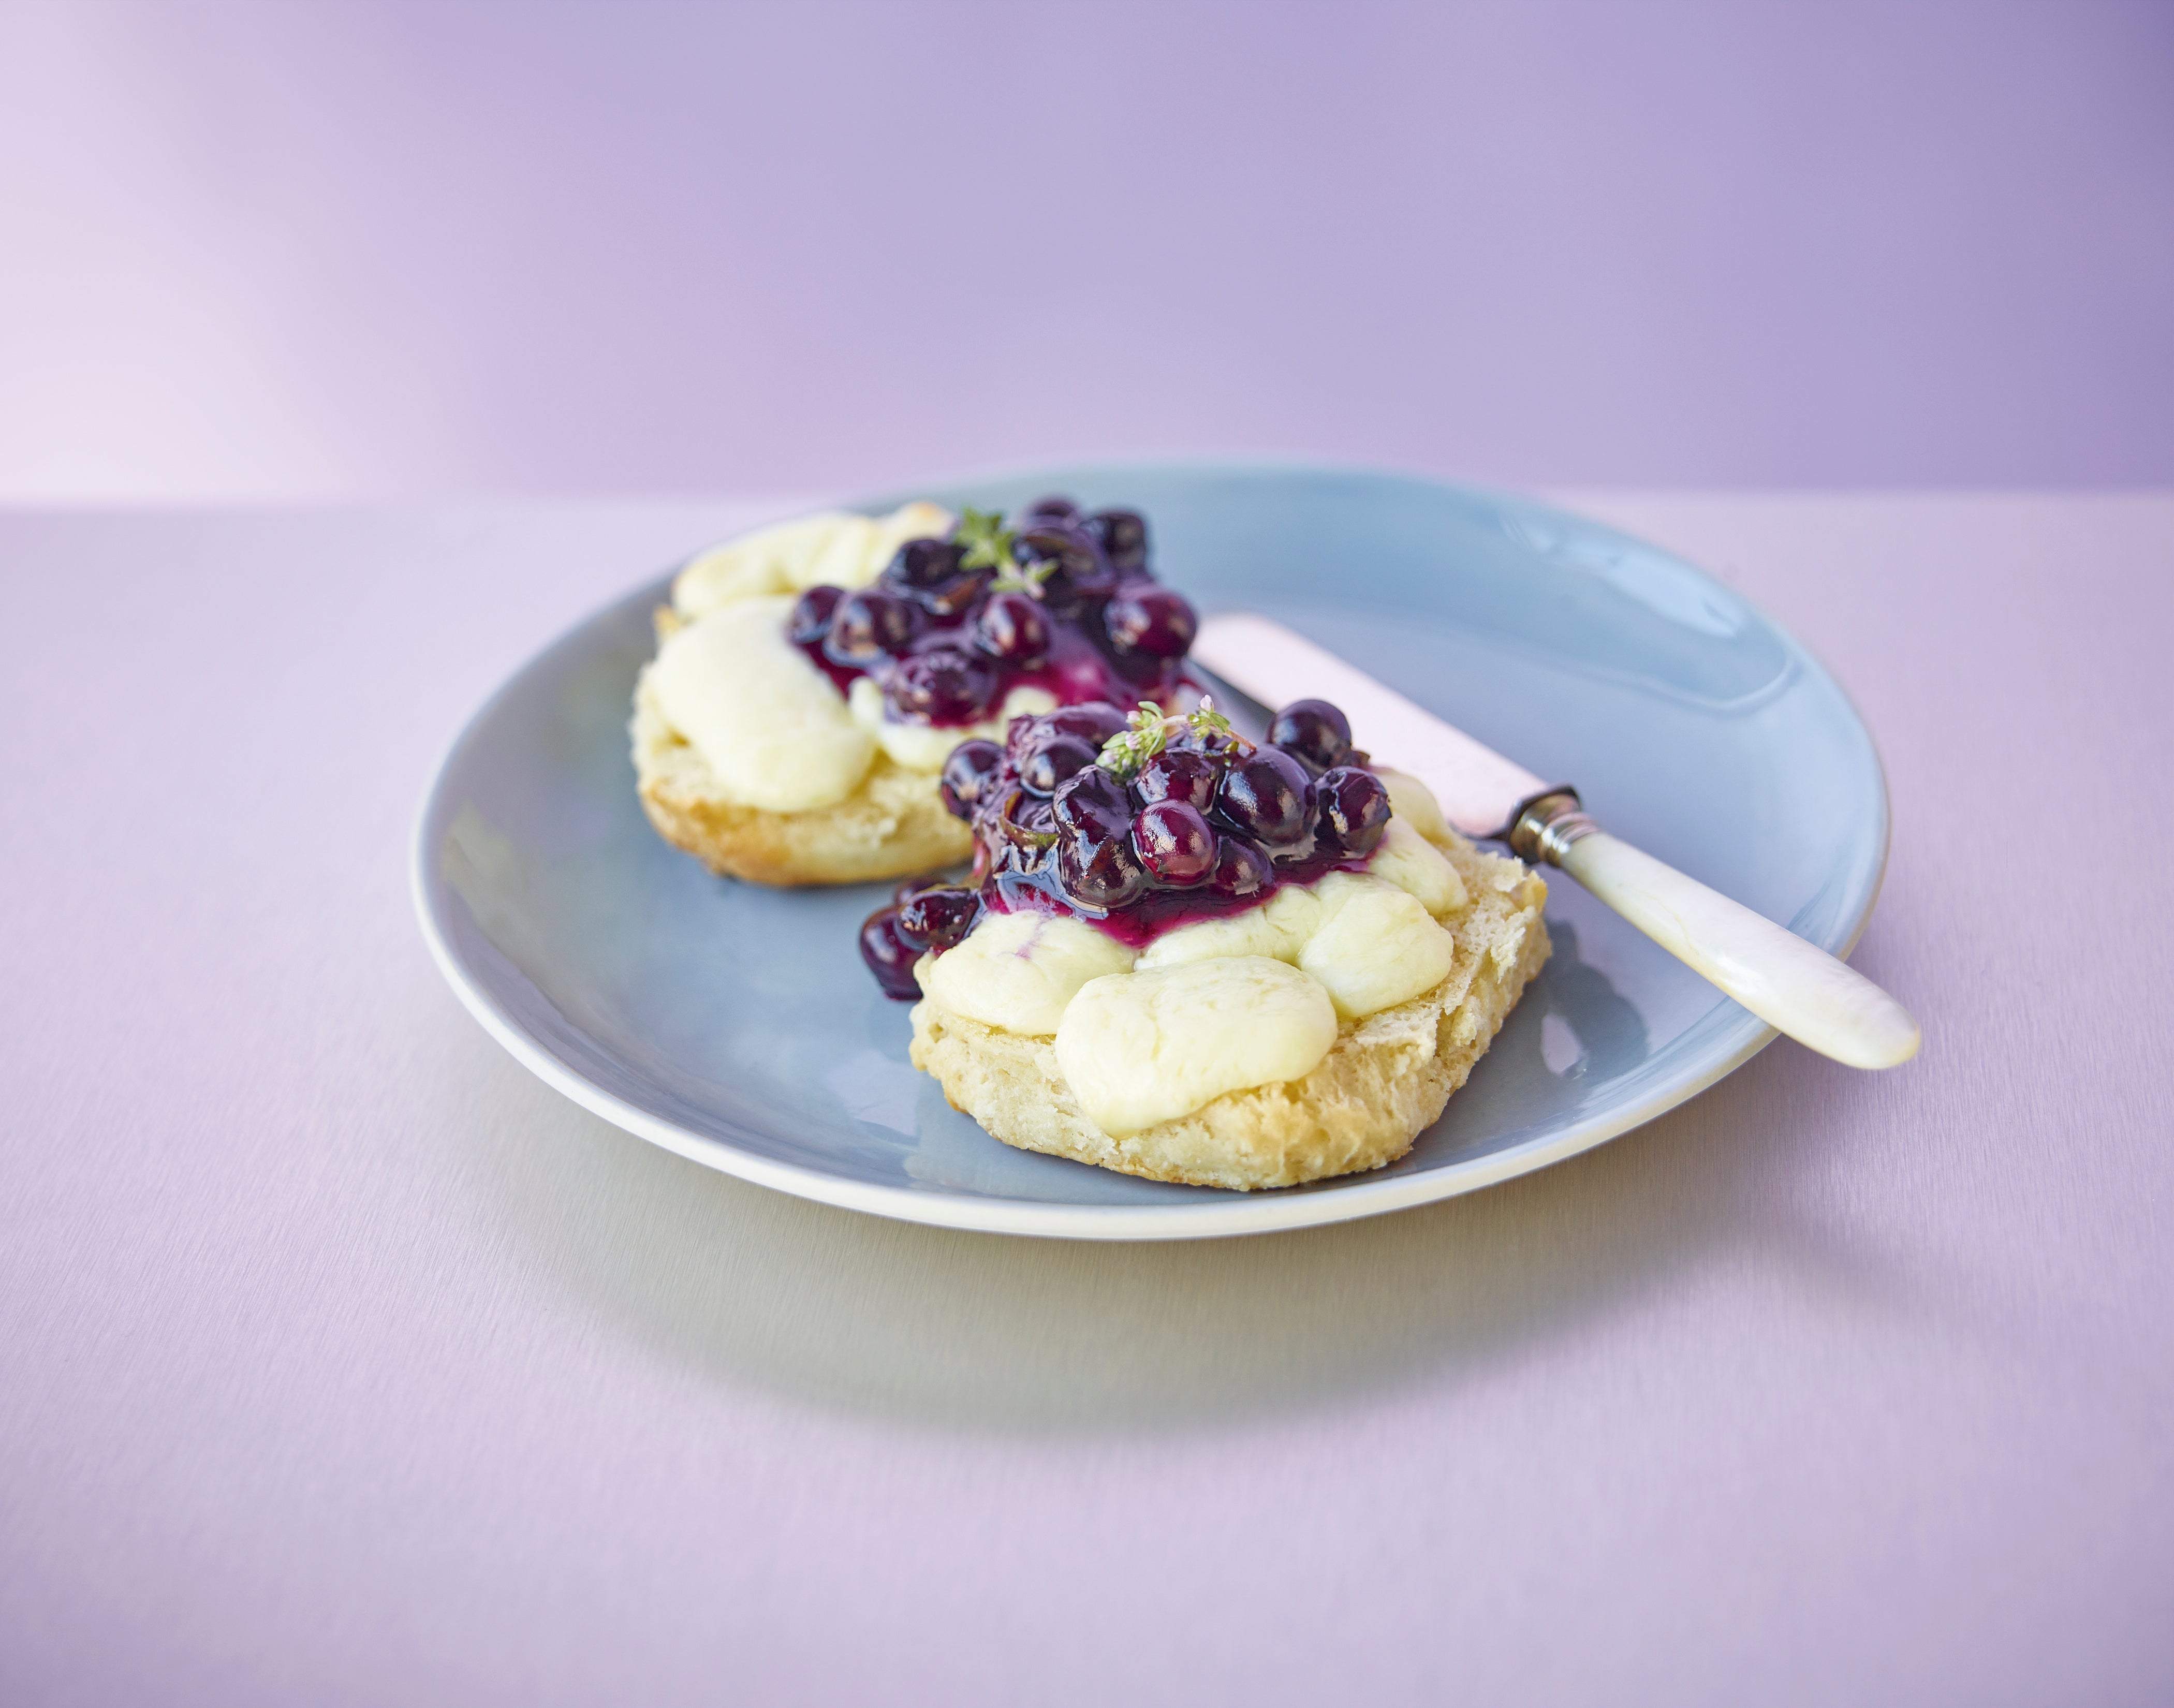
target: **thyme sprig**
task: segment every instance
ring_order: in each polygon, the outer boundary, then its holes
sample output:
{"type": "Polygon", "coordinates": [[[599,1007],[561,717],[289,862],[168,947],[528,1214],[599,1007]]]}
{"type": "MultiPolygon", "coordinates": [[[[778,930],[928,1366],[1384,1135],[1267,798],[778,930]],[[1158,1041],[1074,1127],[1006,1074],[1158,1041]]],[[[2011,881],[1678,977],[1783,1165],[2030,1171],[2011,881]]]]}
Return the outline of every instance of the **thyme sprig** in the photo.
{"type": "Polygon", "coordinates": [[[964,548],[960,567],[968,570],[988,568],[998,571],[991,585],[992,591],[1018,591],[1039,599],[1044,597],[1043,585],[1057,565],[1055,559],[1044,559],[1022,565],[1014,560],[1016,531],[1006,527],[1002,511],[982,512],[965,506],[954,534],[954,541],[964,548]]]}
{"type": "Polygon", "coordinates": [[[1188,729],[1204,742],[1212,736],[1224,736],[1249,749],[1252,745],[1236,734],[1228,718],[1215,708],[1211,696],[1203,696],[1196,710],[1182,714],[1167,713],[1155,702],[1143,700],[1129,716],[1128,728],[1107,739],[1096,763],[1121,779],[1129,780],[1150,759],[1165,749],[1174,736],[1188,729]]]}
{"type": "Polygon", "coordinates": [[[954,532],[954,542],[965,548],[961,565],[965,569],[990,568],[1003,571],[1011,565],[1014,532],[1005,527],[1003,511],[982,512],[966,505],[954,532]]]}
{"type": "Polygon", "coordinates": [[[1171,725],[1182,721],[1168,716],[1155,702],[1143,700],[1129,716],[1128,729],[1110,737],[1105,743],[1097,764],[1121,778],[1129,778],[1149,759],[1166,747],[1171,725]]]}
{"type": "Polygon", "coordinates": [[[1230,719],[1214,707],[1212,696],[1203,695],[1195,711],[1186,715],[1186,722],[1195,734],[1205,738],[1213,733],[1236,737],[1230,719]]]}
{"type": "Polygon", "coordinates": [[[1052,559],[1039,560],[1029,565],[1009,564],[992,581],[992,591],[1022,591],[1038,600],[1044,596],[1044,583],[1058,565],[1052,559]]]}

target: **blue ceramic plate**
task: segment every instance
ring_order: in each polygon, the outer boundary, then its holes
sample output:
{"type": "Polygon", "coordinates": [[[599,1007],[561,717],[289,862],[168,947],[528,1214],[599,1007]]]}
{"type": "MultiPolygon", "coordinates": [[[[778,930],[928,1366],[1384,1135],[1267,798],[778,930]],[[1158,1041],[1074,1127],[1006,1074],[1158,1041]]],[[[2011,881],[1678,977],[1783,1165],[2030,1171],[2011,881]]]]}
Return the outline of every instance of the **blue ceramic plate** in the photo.
{"type": "MultiPolygon", "coordinates": [[[[1550,886],[1554,957],[1445,1114],[1401,1162],[1374,1174],[1255,1195],[1152,1183],[1004,1147],[947,1105],[935,1083],[907,1064],[907,1008],[883,999],[857,958],[856,928],[889,886],[785,893],[717,879],[657,840],[638,808],[625,731],[635,674],[653,650],[649,613],[667,594],[658,578],[597,613],[528,663],[496,693],[454,742],[430,792],[417,835],[414,879],[424,930],[454,988],[492,1035],[565,1095],[635,1134],[739,1177],[835,1204],[923,1223],[1024,1234],[1127,1239],[1241,1234],[1361,1217],[1467,1192],[1563,1159],[1653,1118],[1744,1062],[1775,1034],[1559,876],[1550,886]]],[[[1607,826],[1834,953],[1852,947],[1876,900],[1889,835],[1885,781],[1868,735],[1839,687],[1791,636],[1732,592],[1663,551],[1539,503],[1408,478],[1314,467],[1152,465],[1059,468],[917,492],[954,506],[1011,507],[1049,490],[1148,515],[1160,573],[1206,610],[1246,606],[1293,624],[1541,775],[1574,781],[1607,826]]]]}

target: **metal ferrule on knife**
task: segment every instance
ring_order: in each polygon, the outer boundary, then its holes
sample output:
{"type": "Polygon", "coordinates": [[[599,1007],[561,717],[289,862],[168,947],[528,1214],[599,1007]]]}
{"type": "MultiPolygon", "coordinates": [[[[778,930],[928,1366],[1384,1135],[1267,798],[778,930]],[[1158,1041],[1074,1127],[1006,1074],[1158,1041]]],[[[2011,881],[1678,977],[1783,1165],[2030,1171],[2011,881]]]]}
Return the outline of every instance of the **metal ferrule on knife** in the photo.
{"type": "Polygon", "coordinates": [[[1576,790],[1566,785],[1521,803],[1511,823],[1492,839],[1506,842],[1517,855],[1529,862],[1560,867],[1570,846],[1582,838],[1598,832],[1600,827],[1584,812],[1576,790]]]}

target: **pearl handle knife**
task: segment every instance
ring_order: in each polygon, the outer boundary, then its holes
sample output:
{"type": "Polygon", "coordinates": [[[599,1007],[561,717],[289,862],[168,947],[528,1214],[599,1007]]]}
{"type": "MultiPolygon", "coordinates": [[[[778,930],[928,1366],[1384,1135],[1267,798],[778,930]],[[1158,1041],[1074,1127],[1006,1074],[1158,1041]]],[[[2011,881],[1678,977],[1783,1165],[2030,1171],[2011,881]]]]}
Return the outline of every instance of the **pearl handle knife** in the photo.
{"type": "Polygon", "coordinates": [[[1576,790],[1542,780],[1290,630],[1257,615],[1235,612],[1203,620],[1191,660],[1271,708],[1302,698],[1322,698],[1343,709],[1364,747],[1428,784],[1452,824],[1468,837],[1505,841],[1523,859],[1559,867],[1633,925],[1769,1024],[1832,1059],[1863,1069],[1897,1066],[1917,1052],[1921,1031],[1912,1017],[1882,988],[1783,927],[1601,830],[1583,810],[1576,790]]]}

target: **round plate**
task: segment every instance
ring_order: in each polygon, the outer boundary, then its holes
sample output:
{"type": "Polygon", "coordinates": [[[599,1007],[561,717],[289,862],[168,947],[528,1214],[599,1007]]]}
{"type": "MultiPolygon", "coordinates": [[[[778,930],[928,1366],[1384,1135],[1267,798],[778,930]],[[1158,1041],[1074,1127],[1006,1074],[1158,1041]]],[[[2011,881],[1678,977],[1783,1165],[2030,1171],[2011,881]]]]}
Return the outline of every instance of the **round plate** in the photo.
{"type": "MultiPolygon", "coordinates": [[[[1653,1118],[1743,1063],[1775,1034],[1556,873],[1547,914],[1555,953],[1442,1118],[1390,1168],[1301,1188],[1247,1194],[1154,1183],[1003,1146],[948,1105],[938,1084],[908,1065],[908,1008],[883,998],[857,959],[857,927],[889,887],[777,891],[717,878],[657,838],[638,807],[626,732],[633,680],[653,650],[650,613],[668,594],[660,578],[598,612],[516,673],[455,739],[430,789],[418,830],[414,880],[425,933],[453,987],[494,1037],[565,1095],[634,1133],[737,1176],[830,1203],[927,1224],[1021,1234],[1128,1239],[1241,1234],[1357,1218],[1467,1192],[1559,1160],[1653,1118]]],[[[1073,467],[917,491],[955,507],[1011,508],[1049,490],[1147,514],[1159,572],[1205,609],[1249,607],[1295,626],[1543,776],[1575,782],[1603,824],[1834,953],[1852,946],[1877,898],[1889,835],[1885,784],[1869,737],[1839,687],[1793,639],[1731,591],[1664,552],[1539,503],[1409,478],[1306,466],[1073,467]]]]}

